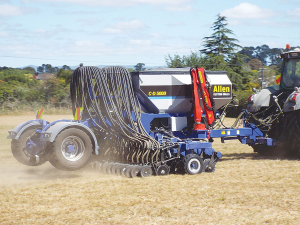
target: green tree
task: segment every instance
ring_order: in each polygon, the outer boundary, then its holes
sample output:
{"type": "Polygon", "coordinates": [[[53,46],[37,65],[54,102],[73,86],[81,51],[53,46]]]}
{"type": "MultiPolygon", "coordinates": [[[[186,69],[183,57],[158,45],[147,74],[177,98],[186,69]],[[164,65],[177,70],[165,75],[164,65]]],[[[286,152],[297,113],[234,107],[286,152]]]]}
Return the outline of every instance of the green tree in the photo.
{"type": "Polygon", "coordinates": [[[167,55],[169,56],[165,58],[167,66],[170,68],[175,68],[184,67],[184,63],[182,57],[177,54],[175,54],[173,58],[171,55],[167,55]]]}
{"type": "Polygon", "coordinates": [[[177,54],[173,55],[175,56],[173,57],[169,55],[165,58],[167,66],[170,68],[174,68],[185,67],[189,66],[190,67],[201,67],[203,63],[203,59],[199,54],[195,52],[191,52],[191,54],[182,56],[182,57],[177,54]]]}
{"type": "Polygon", "coordinates": [[[141,71],[145,70],[144,66],[146,65],[143,63],[138,63],[134,66],[136,72],[137,71],[141,71]]]}
{"type": "Polygon", "coordinates": [[[216,23],[215,21],[213,25],[211,28],[214,32],[211,36],[207,37],[204,38],[204,48],[200,50],[203,53],[208,56],[213,56],[220,55],[224,57],[226,59],[230,59],[237,48],[241,48],[241,46],[235,43],[239,41],[235,38],[228,37],[230,36],[228,35],[234,35],[233,31],[227,28],[226,17],[219,14],[218,13],[216,23]]]}
{"type": "Polygon", "coordinates": [[[248,47],[243,47],[242,50],[241,50],[237,53],[244,55],[245,57],[244,56],[244,61],[247,63],[252,59],[254,58],[255,48],[252,46],[248,47]]]}
{"type": "Polygon", "coordinates": [[[62,68],[64,70],[71,70],[71,68],[69,66],[65,65],[63,65],[62,68]]]}
{"type": "Polygon", "coordinates": [[[255,58],[253,59],[251,59],[248,63],[249,67],[250,65],[251,70],[257,70],[261,69],[263,65],[261,61],[259,59],[255,58]]]}
{"type": "Polygon", "coordinates": [[[44,71],[44,67],[43,66],[39,66],[37,69],[38,74],[39,73],[43,73],[44,71]]]}
{"type": "Polygon", "coordinates": [[[66,80],[65,81],[65,85],[69,85],[71,80],[71,78],[73,71],[70,69],[66,69],[60,68],[62,69],[58,69],[57,78],[62,79],[66,80]]]}
{"type": "Polygon", "coordinates": [[[34,68],[32,67],[26,67],[22,69],[32,74],[35,74],[36,72],[34,68]]]}

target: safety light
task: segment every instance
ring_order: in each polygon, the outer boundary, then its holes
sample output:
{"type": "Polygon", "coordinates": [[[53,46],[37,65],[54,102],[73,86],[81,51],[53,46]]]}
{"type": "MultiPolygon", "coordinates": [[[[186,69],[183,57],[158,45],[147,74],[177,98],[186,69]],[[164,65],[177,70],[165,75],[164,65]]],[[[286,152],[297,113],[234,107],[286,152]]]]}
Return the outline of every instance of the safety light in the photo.
{"type": "Polygon", "coordinates": [[[253,93],[248,99],[248,103],[253,103],[254,95],[253,93]]]}
{"type": "Polygon", "coordinates": [[[286,44],[286,49],[291,49],[290,44],[286,44]]]}
{"type": "Polygon", "coordinates": [[[294,94],[289,97],[289,101],[291,102],[295,102],[296,100],[296,98],[299,93],[296,93],[294,94]]]}

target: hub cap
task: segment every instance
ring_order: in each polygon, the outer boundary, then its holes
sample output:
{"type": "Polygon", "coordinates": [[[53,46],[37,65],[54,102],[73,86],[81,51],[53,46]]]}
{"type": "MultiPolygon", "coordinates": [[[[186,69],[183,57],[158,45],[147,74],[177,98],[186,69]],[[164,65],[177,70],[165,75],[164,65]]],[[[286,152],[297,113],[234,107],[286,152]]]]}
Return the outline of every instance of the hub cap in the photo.
{"type": "Polygon", "coordinates": [[[189,170],[193,173],[195,174],[196,173],[200,172],[201,166],[200,162],[199,160],[194,158],[195,159],[191,159],[188,165],[189,170]]]}
{"type": "Polygon", "coordinates": [[[85,147],[83,142],[79,137],[75,136],[70,136],[66,138],[65,138],[61,146],[62,155],[69,161],[76,161],[80,159],[82,157],[85,150],[85,147]]]}

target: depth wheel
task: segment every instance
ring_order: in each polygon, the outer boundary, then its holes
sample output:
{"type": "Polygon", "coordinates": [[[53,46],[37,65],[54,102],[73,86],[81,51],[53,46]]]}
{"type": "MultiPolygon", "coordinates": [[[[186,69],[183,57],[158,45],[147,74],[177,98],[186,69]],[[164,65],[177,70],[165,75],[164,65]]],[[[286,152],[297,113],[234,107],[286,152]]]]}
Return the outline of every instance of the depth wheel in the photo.
{"type": "Polygon", "coordinates": [[[58,135],[52,145],[51,154],[49,161],[52,165],[58,169],[71,171],[80,169],[85,166],[88,162],[91,156],[93,150],[91,141],[88,135],[83,131],[75,128],[71,128],[63,131],[58,135]]]}
{"type": "Polygon", "coordinates": [[[35,126],[35,128],[31,128],[28,130],[22,133],[19,139],[13,139],[11,142],[11,150],[13,155],[16,160],[25,165],[30,166],[38,166],[43,164],[48,160],[46,152],[45,153],[46,149],[45,142],[41,142],[38,135],[35,134],[36,128],[35,126]],[[40,157],[36,157],[37,154],[40,157]]]}
{"type": "Polygon", "coordinates": [[[111,174],[112,172],[112,168],[114,165],[114,163],[109,163],[106,168],[106,174],[111,174]]]}
{"type": "Polygon", "coordinates": [[[137,165],[138,166],[133,166],[133,168],[131,170],[130,174],[132,178],[133,178],[139,175],[139,174],[141,167],[137,165]]]}
{"type": "Polygon", "coordinates": [[[169,171],[170,171],[169,167],[165,165],[160,165],[157,170],[157,175],[161,176],[168,175],[169,175],[169,171]]]}
{"type": "Polygon", "coordinates": [[[133,178],[131,176],[131,172],[134,166],[130,165],[131,166],[126,167],[125,171],[124,175],[125,173],[125,177],[129,178],[133,178]]]}
{"type": "Polygon", "coordinates": [[[203,161],[203,168],[202,172],[205,172],[207,168],[210,161],[210,159],[208,158],[204,160],[203,161]]]}
{"type": "Polygon", "coordinates": [[[184,168],[185,172],[191,175],[196,175],[194,174],[202,173],[203,169],[203,161],[199,155],[195,154],[187,154],[183,159],[184,164],[184,168]]]}
{"type": "Polygon", "coordinates": [[[152,169],[150,166],[144,165],[146,166],[142,166],[139,172],[140,176],[143,177],[147,177],[152,176],[152,172],[153,174],[152,169]]]}
{"type": "Polygon", "coordinates": [[[121,167],[121,173],[120,171],[121,176],[125,176],[125,171],[128,166],[131,166],[128,164],[123,164],[125,165],[121,167]]]}
{"type": "Polygon", "coordinates": [[[119,163],[115,163],[112,167],[111,169],[111,173],[114,174],[116,174],[116,168],[121,165],[119,163]]]}
{"type": "Polygon", "coordinates": [[[121,171],[124,165],[125,164],[120,164],[116,169],[116,175],[121,175],[121,171]]]}

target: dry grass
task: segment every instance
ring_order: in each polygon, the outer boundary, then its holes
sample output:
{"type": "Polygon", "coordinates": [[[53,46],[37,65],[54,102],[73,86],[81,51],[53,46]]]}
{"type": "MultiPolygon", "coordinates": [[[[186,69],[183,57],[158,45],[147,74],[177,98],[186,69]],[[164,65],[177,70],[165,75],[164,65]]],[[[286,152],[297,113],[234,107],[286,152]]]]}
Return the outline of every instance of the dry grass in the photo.
{"type": "MultiPolygon", "coordinates": [[[[66,172],[57,170],[47,163],[39,167],[27,167],[20,164],[14,159],[10,152],[10,140],[6,139],[7,131],[20,122],[30,120],[30,116],[1,116],[0,121],[0,138],[1,142],[0,151],[0,224],[300,224],[300,162],[295,160],[280,159],[263,157],[255,153],[247,146],[242,145],[237,141],[228,141],[222,145],[219,139],[215,139],[214,146],[215,150],[221,151],[225,157],[218,163],[215,173],[206,173],[194,176],[186,175],[172,175],[164,177],[137,178],[131,179],[114,176],[101,175],[87,168],[74,172],[66,172]]],[[[48,115],[44,119],[54,120],[60,118],[71,118],[71,116],[60,116],[48,115]]]]}

